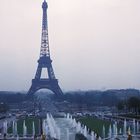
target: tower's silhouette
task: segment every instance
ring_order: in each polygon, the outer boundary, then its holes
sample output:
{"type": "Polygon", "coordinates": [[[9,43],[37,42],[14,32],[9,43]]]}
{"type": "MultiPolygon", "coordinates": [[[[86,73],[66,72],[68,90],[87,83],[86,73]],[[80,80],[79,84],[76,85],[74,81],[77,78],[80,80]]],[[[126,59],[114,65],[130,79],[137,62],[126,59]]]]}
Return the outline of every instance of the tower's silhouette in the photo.
{"type": "Polygon", "coordinates": [[[42,29],[41,43],[40,56],[38,61],[38,65],[35,77],[36,78],[32,79],[32,84],[28,92],[28,95],[33,95],[37,90],[41,89],[46,88],[52,91],[57,95],[61,95],[62,93],[62,91],[58,84],[58,80],[55,77],[55,76],[52,65],[52,61],[50,57],[49,45],[48,34],[48,28],[47,15],[47,11],[48,5],[46,1],[44,0],[43,4],[42,5],[43,12],[42,29]],[[41,78],[42,70],[44,67],[47,71],[48,72],[45,74],[49,76],[45,78],[41,78]]]}

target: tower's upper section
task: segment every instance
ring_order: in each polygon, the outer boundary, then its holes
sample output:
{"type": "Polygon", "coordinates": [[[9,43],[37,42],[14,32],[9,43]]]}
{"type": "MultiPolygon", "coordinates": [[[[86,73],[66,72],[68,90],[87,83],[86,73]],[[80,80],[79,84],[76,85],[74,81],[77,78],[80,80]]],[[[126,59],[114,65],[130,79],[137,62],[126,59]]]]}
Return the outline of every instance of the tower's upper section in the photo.
{"type": "Polygon", "coordinates": [[[43,26],[43,29],[46,29],[47,27],[47,11],[48,5],[46,1],[44,0],[43,4],[42,2],[43,15],[43,24],[42,22],[43,26]]]}
{"type": "Polygon", "coordinates": [[[42,2],[42,7],[43,9],[47,9],[48,8],[48,4],[47,4],[46,0],[44,0],[43,4],[42,2]]]}
{"type": "Polygon", "coordinates": [[[44,57],[44,56],[48,58],[50,57],[49,46],[48,31],[48,26],[47,15],[47,11],[48,5],[46,1],[47,0],[43,0],[45,1],[42,3],[43,14],[42,25],[42,31],[41,44],[40,57],[44,57]]]}

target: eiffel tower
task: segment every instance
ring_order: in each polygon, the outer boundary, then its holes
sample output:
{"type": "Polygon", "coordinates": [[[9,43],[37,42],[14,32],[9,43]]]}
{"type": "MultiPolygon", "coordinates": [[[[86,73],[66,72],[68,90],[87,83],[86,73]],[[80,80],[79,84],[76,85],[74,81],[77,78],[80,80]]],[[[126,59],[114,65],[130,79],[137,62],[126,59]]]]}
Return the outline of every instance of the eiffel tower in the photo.
{"type": "Polygon", "coordinates": [[[57,95],[61,95],[63,94],[61,89],[58,83],[58,81],[55,77],[55,76],[52,65],[52,61],[50,57],[49,43],[48,36],[48,28],[47,15],[47,11],[48,5],[46,1],[47,0],[44,0],[43,4],[42,5],[43,12],[42,29],[41,43],[40,56],[38,61],[38,65],[34,80],[33,78],[32,80],[32,84],[27,94],[28,95],[32,95],[37,91],[45,88],[50,90],[57,95]],[[46,75],[49,75],[45,78],[42,78],[41,76],[42,72],[42,69],[46,69],[47,71],[46,75]]]}

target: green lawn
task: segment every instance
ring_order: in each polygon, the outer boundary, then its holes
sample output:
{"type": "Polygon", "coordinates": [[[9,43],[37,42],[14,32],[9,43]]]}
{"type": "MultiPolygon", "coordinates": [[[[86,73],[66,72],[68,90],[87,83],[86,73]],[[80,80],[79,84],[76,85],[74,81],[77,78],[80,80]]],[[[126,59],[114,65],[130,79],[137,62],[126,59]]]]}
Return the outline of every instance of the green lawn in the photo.
{"type": "MultiPolygon", "coordinates": [[[[39,132],[39,119],[37,118],[26,118],[24,119],[22,118],[18,120],[17,123],[17,128],[18,134],[23,134],[23,123],[25,119],[25,125],[27,126],[27,130],[28,134],[32,134],[32,124],[34,120],[35,126],[35,131],[37,135],[39,132]]],[[[8,129],[8,133],[12,133],[12,126],[8,129]]]]}
{"type": "MultiPolygon", "coordinates": [[[[108,136],[109,126],[111,125],[113,128],[113,124],[111,122],[102,120],[100,119],[95,118],[91,117],[83,117],[76,120],[80,121],[83,125],[84,124],[89,128],[100,135],[101,137],[103,133],[102,129],[103,131],[103,124],[105,127],[106,138],[108,136]]],[[[118,128],[118,130],[123,127],[119,125],[118,128]]]]}

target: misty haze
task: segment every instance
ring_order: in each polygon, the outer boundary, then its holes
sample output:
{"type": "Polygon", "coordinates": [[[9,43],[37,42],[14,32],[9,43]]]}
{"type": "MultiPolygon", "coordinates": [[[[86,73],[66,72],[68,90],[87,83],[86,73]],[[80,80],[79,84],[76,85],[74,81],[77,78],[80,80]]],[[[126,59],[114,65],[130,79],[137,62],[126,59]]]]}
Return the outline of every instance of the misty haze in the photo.
{"type": "MultiPolygon", "coordinates": [[[[140,54],[139,56],[140,48],[140,30],[139,26],[140,22],[139,8],[140,0],[90,0],[86,1],[76,0],[49,0],[48,15],[48,19],[50,51],[53,62],[54,71],[64,91],[72,90],[102,89],[139,88],[140,78],[139,72],[140,70],[140,54]]],[[[0,62],[1,66],[0,73],[0,79],[4,79],[0,83],[1,90],[12,90],[17,91],[24,90],[28,90],[31,80],[34,76],[36,71],[37,63],[39,56],[41,37],[41,24],[42,12],[39,7],[40,7],[41,0],[36,1],[32,0],[28,0],[20,1],[16,0],[8,1],[0,0],[0,16],[1,20],[0,33],[0,55],[1,57],[0,62]]]]}
{"type": "Polygon", "coordinates": [[[85,1],[81,0],[26,0],[22,1],[16,0],[0,0],[0,140],[140,140],[140,47],[140,0],[89,0],[85,1]]]}

